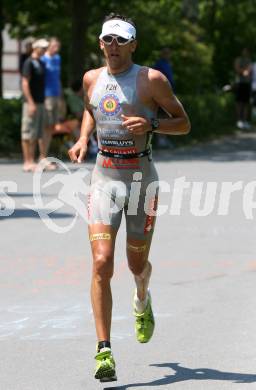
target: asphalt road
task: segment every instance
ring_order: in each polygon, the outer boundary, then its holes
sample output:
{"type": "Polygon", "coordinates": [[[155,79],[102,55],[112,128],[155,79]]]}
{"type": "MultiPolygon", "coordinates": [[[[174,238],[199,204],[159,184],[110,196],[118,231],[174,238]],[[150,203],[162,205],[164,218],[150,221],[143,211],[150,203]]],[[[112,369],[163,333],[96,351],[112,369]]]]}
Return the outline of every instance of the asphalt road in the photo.
{"type": "MultiPolygon", "coordinates": [[[[32,174],[22,173],[20,162],[12,162],[2,159],[0,163],[1,212],[0,225],[0,312],[0,390],[41,390],[148,389],[198,390],[223,389],[256,389],[256,316],[255,293],[256,258],[255,249],[256,225],[256,193],[250,191],[256,178],[256,139],[254,133],[241,135],[188,149],[156,152],[156,165],[160,178],[170,186],[170,192],[161,192],[160,205],[166,205],[168,211],[158,218],[150,256],[153,266],[151,289],[156,320],[155,333],[150,343],[143,345],[137,343],[134,336],[132,311],[133,279],[127,268],[125,253],[125,227],[123,222],[118,235],[115,258],[115,275],[112,282],[114,305],[113,309],[112,346],[117,365],[118,382],[102,385],[93,379],[95,344],[95,333],[90,301],[91,256],[87,235],[87,225],[83,217],[83,208],[79,202],[79,214],[77,219],[74,207],[62,200],[56,201],[61,192],[63,175],[71,179],[76,172],[74,166],[68,164],[69,173],[63,166],[58,172],[58,182],[49,181],[54,177],[54,173],[44,173],[37,184],[41,189],[41,197],[32,196],[36,186],[32,174]],[[240,189],[232,194],[227,215],[219,215],[222,182],[240,182],[240,189]],[[216,197],[211,197],[208,215],[198,216],[197,206],[200,210],[200,186],[194,182],[204,182],[201,206],[206,198],[206,182],[216,183],[216,197]],[[173,203],[173,186],[176,180],[183,177],[192,184],[184,190],[179,216],[179,207],[173,203]],[[41,214],[45,208],[54,211],[50,216],[41,214]],[[3,216],[4,210],[9,209],[10,216],[3,216]],[[248,219],[251,209],[253,219],[248,219]],[[3,187],[9,196],[3,195],[3,187]],[[67,230],[60,234],[55,230],[67,230]]],[[[92,170],[92,162],[82,166],[92,170]]],[[[74,188],[70,181],[68,188],[74,188]]],[[[215,190],[212,186],[209,194],[215,190]]]]}

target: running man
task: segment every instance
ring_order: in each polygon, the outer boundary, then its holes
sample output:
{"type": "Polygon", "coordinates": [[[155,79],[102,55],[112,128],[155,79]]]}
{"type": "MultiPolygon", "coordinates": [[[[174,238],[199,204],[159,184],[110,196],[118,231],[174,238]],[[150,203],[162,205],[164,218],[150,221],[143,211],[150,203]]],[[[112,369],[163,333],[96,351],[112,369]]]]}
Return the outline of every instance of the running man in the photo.
{"type": "Polygon", "coordinates": [[[149,342],[154,330],[154,319],[151,303],[151,298],[148,288],[152,267],[148,259],[149,252],[155,221],[155,215],[157,204],[157,186],[158,176],[152,161],[151,148],[152,132],[178,135],[187,134],[190,129],[189,120],[181,104],[174,95],[166,77],[158,71],[134,64],[131,58],[137,47],[136,28],[132,20],[118,14],[111,14],[105,18],[100,36],[100,47],[106,59],[106,66],[85,73],[83,80],[86,107],[83,118],[80,137],[76,144],[69,151],[70,159],[74,162],[81,163],[86,156],[88,139],[96,126],[99,150],[91,181],[92,187],[88,203],[89,223],[89,237],[91,244],[93,259],[93,268],[91,288],[91,297],[98,341],[97,345],[95,378],[104,381],[116,380],[115,362],[112,354],[110,341],[112,309],[112,297],[110,284],[114,267],[114,252],[116,235],[121,222],[122,212],[125,214],[127,234],[127,257],[129,267],[134,276],[136,285],[134,300],[135,329],[137,340],[142,343],[149,342]],[[171,115],[165,119],[157,120],[156,113],[159,106],[171,115]]]}

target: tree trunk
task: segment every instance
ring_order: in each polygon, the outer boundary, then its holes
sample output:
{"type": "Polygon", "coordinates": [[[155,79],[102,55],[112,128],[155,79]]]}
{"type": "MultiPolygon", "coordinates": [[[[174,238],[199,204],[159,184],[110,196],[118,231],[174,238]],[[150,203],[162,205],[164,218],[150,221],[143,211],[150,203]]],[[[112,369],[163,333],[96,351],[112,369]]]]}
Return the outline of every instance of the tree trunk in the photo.
{"type": "Polygon", "coordinates": [[[72,6],[71,14],[72,20],[71,52],[70,65],[71,70],[69,80],[70,82],[81,79],[85,70],[85,63],[86,43],[85,39],[86,35],[87,21],[87,0],[72,0],[71,6],[72,6]]]}
{"type": "Polygon", "coordinates": [[[217,5],[216,0],[211,0],[210,13],[209,23],[210,27],[210,31],[214,31],[216,17],[217,5]]]}

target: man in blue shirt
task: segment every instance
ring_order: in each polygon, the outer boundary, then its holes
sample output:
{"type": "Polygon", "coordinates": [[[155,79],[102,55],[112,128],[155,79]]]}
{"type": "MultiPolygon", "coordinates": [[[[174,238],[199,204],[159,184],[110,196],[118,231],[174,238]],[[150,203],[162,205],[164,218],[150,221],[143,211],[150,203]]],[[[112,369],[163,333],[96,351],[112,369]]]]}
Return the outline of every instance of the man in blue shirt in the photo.
{"type": "MultiPolygon", "coordinates": [[[[173,75],[173,71],[172,66],[170,61],[171,57],[171,52],[170,48],[166,47],[164,47],[161,51],[159,60],[157,60],[153,67],[155,69],[159,71],[164,74],[167,78],[172,88],[173,92],[175,92],[175,89],[173,75]]],[[[156,137],[156,144],[158,148],[169,148],[172,144],[168,137],[166,137],[166,135],[161,134],[157,134],[156,137]]],[[[159,114],[158,112],[159,117],[166,118],[169,116],[161,109],[159,109],[159,114]]]]}
{"type": "Polygon", "coordinates": [[[158,70],[166,76],[171,85],[173,90],[175,89],[174,86],[173,71],[172,66],[170,60],[171,55],[171,51],[168,47],[164,47],[161,51],[161,56],[159,60],[157,61],[153,67],[154,69],[158,70]]]}
{"type": "MultiPolygon", "coordinates": [[[[42,59],[45,65],[45,110],[46,114],[45,123],[44,139],[45,155],[41,158],[46,158],[52,137],[52,133],[55,126],[59,121],[60,95],[61,97],[61,58],[58,53],[60,48],[60,41],[56,38],[51,38],[49,42],[48,48],[42,59]]],[[[57,169],[55,165],[48,163],[45,168],[46,169],[50,170],[57,169]]]]}

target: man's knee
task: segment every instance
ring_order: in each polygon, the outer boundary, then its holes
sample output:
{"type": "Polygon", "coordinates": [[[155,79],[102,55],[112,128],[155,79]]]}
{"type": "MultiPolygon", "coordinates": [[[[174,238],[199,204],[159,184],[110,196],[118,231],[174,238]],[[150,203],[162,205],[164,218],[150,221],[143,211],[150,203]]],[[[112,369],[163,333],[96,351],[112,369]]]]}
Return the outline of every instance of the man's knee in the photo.
{"type": "Polygon", "coordinates": [[[132,272],[137,279],[142,280],[149,277],[151,274],[152,270],[152,266],[150,262],[146,259],[143,261],[133,262],[129,262],[129,267],[132,272]]]}
{"type": "Polygon", "coordinates": [[[93,275],[96,279],[100,281],[104,280],[108,280],[112,278],[114,269],[113,262],[113,256],[109,254],[105,254],[99,253],[94,255],[93,271],[93,275]]]}
{"type": "Polygon", "coordinates": [[[141,259],[132,259],[128,261],[129,268],[134,275],[139,276],[142,274],[145,269],[147,262],[145,260],[141,259]]]}

